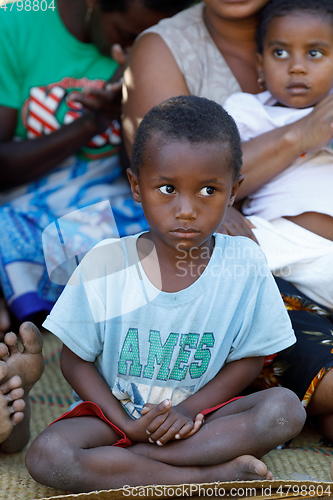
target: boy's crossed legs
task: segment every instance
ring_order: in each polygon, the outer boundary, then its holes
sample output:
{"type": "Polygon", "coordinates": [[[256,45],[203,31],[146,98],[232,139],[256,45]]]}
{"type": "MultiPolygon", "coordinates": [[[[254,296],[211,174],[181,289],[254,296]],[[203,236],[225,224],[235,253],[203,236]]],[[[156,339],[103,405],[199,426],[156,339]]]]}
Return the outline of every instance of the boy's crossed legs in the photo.
{"type": "MultiPolygon", "coordinates": [[[[273,477],[259,458],[280,444],[297,435],[302,429],[305,419],[305,413],[296,395],[287,389],[274,388],[247,396],[232,402],[206,417],[206,424],[195,434],[187,439],[169,442],[162,447],[148,443],[137,443],[127,449],[111,446],[119,440],[119,435],[105,422],[95,417],[81,417],[58,421],[49,427],[36,439],[27,453],[26,462],[29,471],[36,480],[51,487],[77,492],[133,486],[155,484],[175,484],[238,480],[265,480],[273,477]]],[[[165,407],[161,404],[151,410],[153,418],[165,411],[165,407]]]]}

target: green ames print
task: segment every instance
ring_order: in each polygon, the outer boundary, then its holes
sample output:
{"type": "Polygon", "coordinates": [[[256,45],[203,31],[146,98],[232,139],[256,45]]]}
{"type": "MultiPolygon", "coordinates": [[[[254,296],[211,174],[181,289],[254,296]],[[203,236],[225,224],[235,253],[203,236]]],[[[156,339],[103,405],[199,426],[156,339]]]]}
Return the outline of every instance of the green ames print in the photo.
{"type": "MultiPolygon", "coordinates": [[[[210,348],[214,347],[214,337],[212,333],[204,333],[199,343],[200,335],[195,333],[182,334],[170,333],[164,344],[162,342],[160,332],[155,330],[151,330],[149,336],[149,348],[147,365],[144,368],[143,377],[150,379],[154,378],[154,372],[158,369],[156,379],[165,381],[169,379],[180,381],[184,379],[188,370],[192,379],[201,377],[207,370],[211,356],[210,348]],[[180,338],[178,355],[173,367],[170,367],[171,359],[179,338],[180,338]],[[193,349],[197,349],[194,355],[195,363],[187,364],[193,349]]],[[[124,341],[118,365],[118,371],[120,375],[126,375],[140,377],[142,370],[142,365],[140,361],[140,355],[138,333],[138,329],[130,328],[124,341]]]]}

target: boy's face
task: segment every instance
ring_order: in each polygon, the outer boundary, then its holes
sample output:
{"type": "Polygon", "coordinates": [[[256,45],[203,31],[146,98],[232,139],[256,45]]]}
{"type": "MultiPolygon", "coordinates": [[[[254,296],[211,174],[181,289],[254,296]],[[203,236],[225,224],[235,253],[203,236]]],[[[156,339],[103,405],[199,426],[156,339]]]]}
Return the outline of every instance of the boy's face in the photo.
{"type": "Polygon", "coordinates": [[[141,202],[149,225],[151,238],[156,245],[166,245],[174,249],[188,250],[192,248],[197,248],[209,240],[211,236],[221,224],[227,207],[232,205],[239,186],[242,181],[243,175],[234,183],[232,173],[229,167],[230,154],[228,145],[216,143],[204,143],[194,144],[187,141],[177,141],[166,138],[159,134],[153,134],[147,146],[144,165],[140,168],[139,180],[129,173],[133,195],[136,201],[141,202]]]}
{"type": "Polygon", "coordinates": [[[286,16],[274,18],[269,25],[264,42],[263,56],[258,55],[258,70],[260,77],[264,78],[266,87],[279,103],[288,107],[301,108],[311,107],[317,103],[329,93],[333,86],[333,26],[331,17],[324,18],[320,15],[307,12],[296,12],[286,16]]]}

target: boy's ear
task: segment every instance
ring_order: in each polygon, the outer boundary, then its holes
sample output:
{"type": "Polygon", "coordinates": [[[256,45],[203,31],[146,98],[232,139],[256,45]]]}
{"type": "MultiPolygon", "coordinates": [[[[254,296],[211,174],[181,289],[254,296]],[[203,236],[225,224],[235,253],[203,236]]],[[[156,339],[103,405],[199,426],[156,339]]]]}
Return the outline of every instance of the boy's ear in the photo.
{"type": "Polygon", "coordinates": [[[132,193],[134,200],[140,203],[141,203],[141,197],[139,183],[138,178],[133,172],[131,168],[127,168],[126,172],[131,188],[132,193]]]}
{"type": "Polygon", "coordinates": [[[265,79],[263,68],[263,60],[262,55],[257,52],[255,55],[255,62],[258,78],[258,84],[261,90],[263,90],[264,89],[265,79]]]}
{"type": "Polygon", "coordinates": [[[232,206],[234,204],[237,193],[240,186],[244,180],[244,175],[239,175],[235,182],[234,182],[229,199],[228,203],[228,207],[232,206]]]}

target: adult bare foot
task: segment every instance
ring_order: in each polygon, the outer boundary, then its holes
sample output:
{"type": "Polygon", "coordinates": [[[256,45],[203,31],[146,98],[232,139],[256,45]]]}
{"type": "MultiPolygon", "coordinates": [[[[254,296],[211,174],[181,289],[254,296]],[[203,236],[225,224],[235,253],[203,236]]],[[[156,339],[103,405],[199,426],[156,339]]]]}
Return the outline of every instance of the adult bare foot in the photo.
{"type": "Polygon", "coordinates": [[[20,326],[18,336],[12,332],[6,334],[4,338],[4,342],[0,344],[0,357],[5,363],[7,367],[7,374],[4,381],[8,381],[15,376],[19,376],[22,382],[22,387],[24,391],[24,398],[25,404],[24,413],[24,417],[13,429],[9,436],[1,445],[2,452],[11,453],[19,451],[28,443],[30,436],[30,407],[29,392],[33,386],[39,379],[43,373],[44,363],[42,352],[42,337],[38,329],[33,323],[25,322],[20,326]],[[23,346],[23,351],[21,352],[18,347],[18,337],[23,346]]]}
{"type": "Polygon", "coordinates": [[[9,313],[7,308],[6,303],[4,298],[0,296],[0,341],[2,341],[6,332],[9,330],[11,322],[9,313]]]}
{"type": "Polygon", "coordinates": [[[1,382],[7,377],[8,369],[5,362],[0,361],[0,443],[6,440],[11,433],[15,425],[19,424],[23,420],[24,416],[23,412],[25,405],[23,398],[24,394],[21,378],[17,375],[4,382],[1,382]]]}

